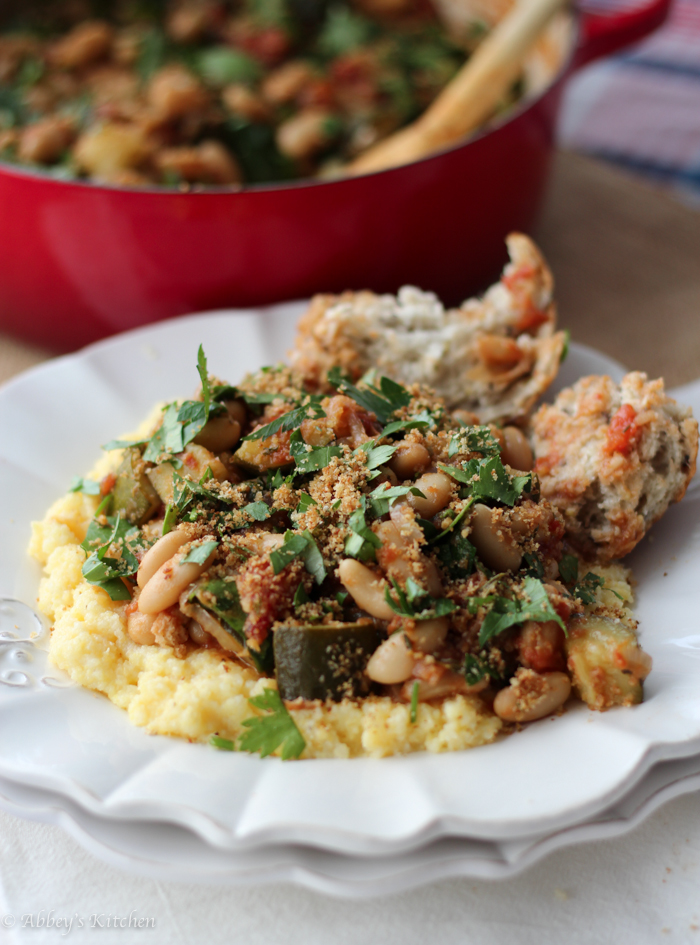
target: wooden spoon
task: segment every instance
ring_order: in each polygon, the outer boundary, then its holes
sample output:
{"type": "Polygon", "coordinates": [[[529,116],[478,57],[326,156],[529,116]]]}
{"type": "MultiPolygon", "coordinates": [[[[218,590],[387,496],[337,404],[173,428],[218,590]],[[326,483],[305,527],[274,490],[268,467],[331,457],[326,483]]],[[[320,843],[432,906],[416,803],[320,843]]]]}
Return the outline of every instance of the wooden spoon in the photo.
{"type": "Polygon", "coordinates": [[[556,12],[567,4],[568,0],[519,0],[514,8],[493,30],[420,118],[410,125],[368,149],[347,166],[346,171],[352,175],[374,172],[414,161],[440,149],[453,145],[481,124],[492,112],[510,85],[521,71],[523,60],[556,12]]]}

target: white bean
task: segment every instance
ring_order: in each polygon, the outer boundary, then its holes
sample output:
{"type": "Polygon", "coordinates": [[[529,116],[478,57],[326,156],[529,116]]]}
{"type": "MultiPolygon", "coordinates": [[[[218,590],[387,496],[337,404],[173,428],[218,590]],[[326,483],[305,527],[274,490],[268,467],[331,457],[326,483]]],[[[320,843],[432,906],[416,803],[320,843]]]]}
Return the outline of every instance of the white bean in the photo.
{"type": "MultiPolygon", "coordinates": [[[[442,583],[436,567],[428,558],[421,554],[416,558],[408,558],[408,543],[403,534],[392,520],[380,524],[377,529],[377,536],[382,543],[382,548],[377,551],[378,563],[385,573],[401,583],[405,583],[410,576],[425,588],[430,595],[436,597],[442,595],[442,583]]],[[[419,527],[414,523],[415,529],[419,527]]]]}
{"type": "Polygon", "coordinates": [[[340,579],[346,589],[358,606],[372,616],[384,620],[391,620],[394,616],[394,612],[385,599],[384,593],[388,586],[385,580],[379,577],[369,568],[355,559],[347,558],[340,562],[338,571],[340,579]]]}
{"type": "Polygon", "coordinates": [[[519,428],[512,426],[505,426],[503,430],[503,444],[501,456],[502,460],[514,469],[521,471],[531,471],[534,464],[533,452],[527,439],[519,428]]]}
{"type": "Polygon", "coordinates": [[[506,528],[501,528],[494,523],[491,510],[483,504],[476,504],[473,509],[470,521],[470,539],[476,548],[480,558],[488,567],[497,572],[509,571],[517,571],[522,561],[522,554],[506,528]]]}
{"type": "Polygon", "coordinates": [[[509,686],[499,691],[495,698],[493,708],[496,715],[505,721],[514,722],[528,722],[542,718],[552,713],[567,701],[571,691],[571,683],[568,676],[561,672],[553,672],[538,674],[530,670],[519,670],[509,686]]]}
{"type": "Polygon", "coordinates": [[[408,442],[399,444],[388,465],[401,480],[412,478],[418,472],[423,470],[430,465],[431,458],[427,449],[421,443],[408,442]]]}
{"type": "Polygon", "coordinates": [[[227,414],[209,419],[199,434],[195,437],[194,442],[204,447],[213,453],[218,454],[231,449],[238,443],[241,433],[241,426],[239,422],[233,419],[227,414]]]}
{"type": "Polygon", "coordinates": [[[434,680],[416,679],[418,680],[409,679],[402,688],[401,693],[402,698],[408,701],[412,699],[414,686],[418,682],[418,701],[423,702],[438,699],[448,698],[457,695],[466,695],[478,693],[487,687],[488,679],[486,678],[471,686],[466,681],[461,674],[453,671],[447,670],[434,680]]]}
{"type": "Polygon", "coordinates": [[[164,563],[170,560],[180,547],[192,539],[192,531],[184,527],[180,527],[159,538],[143,557],[137,572],[137,583],[139,587],[143,588],[164,563]]]}
{"type": "Polygon", "coordinates": [[[424,654],[431,654],[443,644],[449,628],[449,620],[446,616],[429,620],[415,621],[415,628],[407,632],[417,650],[424,654]]]}
{"type": "Polygon", "coordinates": [[[143,588],[140,595],[138,605],[140,612],[147,614],[157,614],[170,607],[176,603],[182,591],[205,571],[215,556],[215,548],[203,565],[192,562],[182,563],[184,555],[180,552],[162,565],[143,588]]]}
{"type": "Polygon", "coordinates": [[[411,676],[415,663],[409,643],[403,633],[397,632],[381,643],[368,662],[366,672],[370,679],[381,684],[388,685],[404,682],[411,676]]]}
{"type": "Polygon", "coordinates": [[[422,518],[430,518],[447,506],[451,497],[454,484],[452,479],[442,471],[423,474],[413,485],[422,492],[425,498],[420,497],[409,493],[407,497],[408,502],[422,518]]]}

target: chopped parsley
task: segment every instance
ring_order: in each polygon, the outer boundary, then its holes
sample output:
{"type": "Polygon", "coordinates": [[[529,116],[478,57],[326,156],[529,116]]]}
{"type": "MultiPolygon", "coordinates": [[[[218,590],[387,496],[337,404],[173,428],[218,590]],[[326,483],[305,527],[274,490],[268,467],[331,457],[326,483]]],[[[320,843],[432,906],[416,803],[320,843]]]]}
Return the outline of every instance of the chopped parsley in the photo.
{"type": "MultiPolygon", "coordinates": [[[[572,596],[578,599],[586,606],[595,603],[597,590],[605,586],[605,578],[589,571],[579,582],[579,562],[575,555],[565,554],[559,562],[559,573],[563,583],[569,586],[574,585],[571,589],[572,596]]],[[[607,588],[621,600],[622,596],[611,588],[607,588]]]]}
{"type": "Polygon", "coordinates": [[[404,420],[399,420],[391,422],[382,429],[382,437],[388,437],[398,432],[407,432],[413,429],[435,428],[436,424],[436,418],[428,410],[424,410],[414,417],[404,420]]]}
{"type": "Polygon", "coordinates": [[[379,379],[379,387],[367,383],[361,388],[354,385],[342,375],[340,368],[334,367],[328,374],[328,382],[340,392],[348,396],[369,412],[374,413],[381,424],[387,424],[395,412],[409,405],[412,399],[410,393],[401,385],[387,377],[383,376],[379,379]]]}
{"type": "Polygon", "coordinates": [[[456,605],[453,601],[446,598],[432,598],[416,581],[409,577],[406,582],[405,592],[393,578],[389,579],[394,590],[396,597],[391,594],[389,588],[385,588],[385,600],[396,614],[415,620],[425,620],[445,616],[456,609],[456,605]],[[413,604],[419,601],[423,605],[417,610],[413,604]]]}
{"type": "Polygon", "coordinates": [[[366,498],[369,505],[374,515],[379,518],[388,513],[390,506],[399,498],[411,494],[425,499],[424,495],[417,487],[401,486],[387,487],[388,483],[383,483],[378,486],[366,498]]]}
{"type": "Polygon", "coordinates": [[[419,683],[417,679],[413,684],[410,707],[410,720],[411,724],[415,724],[417,720],[418,701],[419,689],[419,683]]]}
{"type": "Polygon", "coordinates": [[[477,656],[468,653],[465,657],[463,672],[468,685],[473,686],[480,682],[489,675],[489,668],[488,664],[477,656]]]}
{"type": "Polygon", "coordinates": [[[339,446],[331,445],[311,450],[303,440],[300,432],[297,428],[292,433],[290,440],[290,452],[294,459],[297,472],[303,474],[318,471],[325,468],[333,457],[339,457],[343,456],[343,451],[339,446]]]}
{"type": "Polygon", "coordinates": [[[293,532],[288,530],[285,534],[283,545],[278,549],[270,553],[270,560],[275,574],[279,574],[290,563],[297,558],[301,558],[307,570],[314,578],[317,584],[321,584],[325,578],[327,573],[324,564],[322,555],[311,533],[307,530],[303,532],[293,532]]]}
{"type": "Polygon", "coordinates": [[[207,370],[207,359],[200,344],[197,360],[197,368],[202,384],[202,401],[185,401],[180,404],[172,403],[165,407],[161,424],[150,439],[134,441],[113,440],[104,445],[103,449],[107,451],[120,448],[133,448],[143,449],[143,457],[146,461],[157,463],[164,457],[182,452],[185,448],[201,431],[211,416],[225,414],[225,407],[212,399],[207,370]]]}
{"type": "Polygon", "coordinates": [[[206,540],[194,546],[181,561],[182,564],[191,563],[200,565],[204,565],[207,560],[210,556],[219,546],[219,542],[215,540],[206,540]]]}
{"type": "Polygon", "coordinates": [[[457,481],[467,486],[466,493],[478,497],[490,499],[508,506],[513,507],[522,494],[531,491],[533,478],[531,472],[521,476],[510,475],[506,470],[499,456],[495,455],[485,459],[472,459],[462,464],[462,468],[438,464],[439,468],[457,481]]]}
{"type": "Polygon", "coordinates": [[[69,491],[72,492],[80,492],[87,495],[100,495],[101,490],[100,483],[89,479],[76,476],[73,479],[69,491]]]}
{"type": "Polygon", "coordinates": [[[300,493],[299,502],[297,509],[301,514],[306,513],[311,507],[319,505],[314,498],[307,493],[300,493]]]}
{"type": "Polygon", "coordinates": [[[481,598],[471,598],[467,605],[470,613],[475,614],[482,608],[487,611],[481,626],[479,636],[479,645],[483,647],[486,643],[509,627],[523,623],[529,620],[540,622],[554,621],[566,632],[565,624],[553,608],[543,584],[538,578],[526,577],[523,581],[521,587],[523,598],[508,598],[501,596],[489,596],[481,598]]]}
{"type": "Polygon", "coordinates": [[[564,554],[561,559],[558,566],[559,574],[564,584],[573,584],[578,580],[579,562],[576,556],[569,554],[564,554]]]}
{"type": "Polygon", "coordinates": [[[278,433],[289,432],[298,429],[306,419],[319,419],[326,416],[325,412],[315,398],[311,396],[307,396],[303,404],[291,410],[265,425],[258,428],[243,438],[243,441],[266,439],[278,433]]]}
{"type": "Polygon", "coordinates": [[[376,470],[383,465],[386,464],[396,451],[397,447],[392,445],[385,445],[375,446],[375,440],[369,440],[354,451],[355,455],[362,453],[366,453],[366,466],[368,470],[376,470]]]}
{"type": "Polygon", "coordinates": [[[307,603],[309,603],[310,599],[307,594],[304,587],[303,582],[300,582],[295,593],[293,600],[293,606],[295,610],[307,603]]]}
{"type": "Polygon", "coordinates": [[[381,546],[381,541],[366,523],[365,513],[361,508],[352,513],[348,520],[348,526],[352,532],[346,538],[344,549],[346,555],[364,562],[376,560],[375,550],[381,546]]]}
{"type": "Polygon", "coordinates": [[[253,753],[258,752],[262,758],[272,754],[280,747],[282,760],[297,758],[302,754],[306,744],[304,739],[286,708],[277,690],[267,687],[263,693],[248,700],[253,707],[270,714],[258,716],[244,720],[242,724],[247,730],[239,740],[239,750],[253,753]]]}
{"type": "Polygon", "coordinates": [[[121,578],[133,578],[139,568],[139,561],[134,551],[142,547],[139,527],[130,525],[120,514],[105,517],[106,525],[101,524],[99,518],[101,514],[98,508],[98,514],[89,525],[86,536],[81,546],[88,556],[82,567],[82,573],[88,583],[98,586],[105,590],[112,600],[131,600],[131,594],[121,578]]]}
{"type": "Polygon", "coordinates": [[[468,426],[454,434],[450,442],[448,453],[449,458],[459,453],[480,453],[484,456],[498,456],[501,452],[501,447],[488,426],[468,426]]]}
{"type": "Polygon", "coordinates": [[[446,541],[437,545],[437,554],[440,564],[450,579],[455,580],[468,577],[474,570],[476,566],[477,554],[476,549],[472,543],[459,532],[452,532],[450,538],[446,541]]]}

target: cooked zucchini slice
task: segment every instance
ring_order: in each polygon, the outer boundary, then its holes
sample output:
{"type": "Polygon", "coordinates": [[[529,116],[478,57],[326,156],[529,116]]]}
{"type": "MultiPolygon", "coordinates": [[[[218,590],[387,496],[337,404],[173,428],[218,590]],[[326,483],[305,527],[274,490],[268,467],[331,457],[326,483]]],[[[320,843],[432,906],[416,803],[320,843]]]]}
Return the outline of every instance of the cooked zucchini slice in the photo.
{"type": "Polygon", "coordinates": [[[124,518],[131,523],[140,526],[153,516],[161,504],[160,498],[147,476],[145,464],[138,449],[127,449],[116,473],[116,480],[113,492],[113,513],[121,512],[124,518]]]}
{"type": "Polygon", "coordinates": [[[651,669],[651,658],[639,648],[634,630],[621,620],[611,617],[592,614],[576,616],[570,625],[566,645],[568,667],[572,675],[572,680],[582,699],[590,707],[600,711],[615,705],[632,705],[642,702],[642,683],[651,669]]]}
{"type": "Polygon", "coordinates": [[[283,699],[330,700],[339,701],[346,697],[365,696],[370,692],[371,682],[364,672],[369,659],[382,640],[382,632],[372,623],[366,623],[307,626],[281,626],[274,631],[274,654],[278,688],[283,699]]]}

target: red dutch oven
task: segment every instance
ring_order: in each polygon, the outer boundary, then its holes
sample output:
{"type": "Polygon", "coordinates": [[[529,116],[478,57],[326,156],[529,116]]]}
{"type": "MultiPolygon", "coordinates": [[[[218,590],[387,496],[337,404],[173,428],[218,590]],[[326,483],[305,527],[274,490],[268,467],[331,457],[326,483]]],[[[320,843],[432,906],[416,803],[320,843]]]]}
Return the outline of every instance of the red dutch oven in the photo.
{"type": "Polygon", "coordinates": [[[542,95],[513,112],[507,120],[449,150],[399,168],[345,180],[251,187],[237,192],[216,190],[180,194],[162,190],[130,190],[79,182],[64,182],[0,163],[0,329],[64,352],[118,331],[189,312],[226,307],[246,307],[305,297],[320,291],[369,288],[378,291],[394,291],[405,282],[436,291],[450,305],[481,289],[497,274],[505,259],[504,237],[510,230],[530,230],[541,201],[551,162],[559,101],[567,76],[579,66],[640,39],[664,21],[672,0],[655,0],[648,7],[618,15],[578,14],[578,39],[566,65],[542,95]]]}

